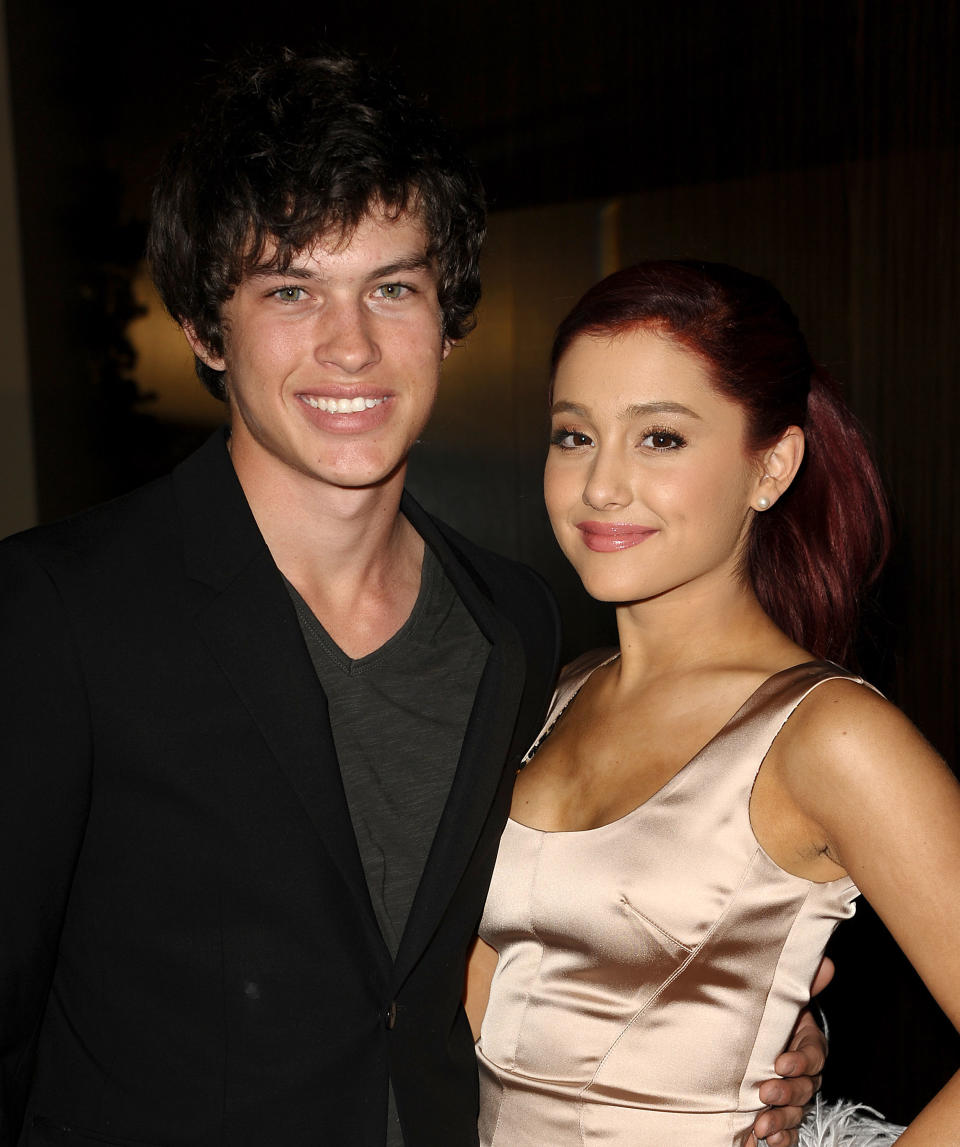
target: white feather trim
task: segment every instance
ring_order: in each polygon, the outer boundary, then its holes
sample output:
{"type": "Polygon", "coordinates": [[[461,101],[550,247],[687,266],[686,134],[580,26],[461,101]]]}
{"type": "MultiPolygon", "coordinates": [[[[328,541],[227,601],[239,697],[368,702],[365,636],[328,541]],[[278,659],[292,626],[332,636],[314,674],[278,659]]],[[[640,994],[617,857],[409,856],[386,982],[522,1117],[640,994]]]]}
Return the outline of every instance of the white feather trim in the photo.
{"type": "Polygon", "coordinates": [[[875,1110],[864,1105],[841,1100],[834,1104],[824,1103],[818,1095],[814,1107],[807,1113],[800,1128],[799,1147],[887,1147],[895,1142],[905,1129],[888,1122],[875,1110]]]}

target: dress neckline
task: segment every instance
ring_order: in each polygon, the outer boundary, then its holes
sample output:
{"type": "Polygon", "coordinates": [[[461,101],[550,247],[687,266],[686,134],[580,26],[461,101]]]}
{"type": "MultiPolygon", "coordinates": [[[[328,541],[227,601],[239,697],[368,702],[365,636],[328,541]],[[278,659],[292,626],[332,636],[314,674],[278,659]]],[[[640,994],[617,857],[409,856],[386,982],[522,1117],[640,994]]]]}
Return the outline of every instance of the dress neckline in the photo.
{"type": "MultiPolygon", "coordinates": [[[[757,685],[740,706],[691,758],[645,800],[619,817],[602,825],[586,829],[563,829],[553,830],[536,828],[508,816],[507,823],[525,832],[543,836],[581,836],[599,833],[618,828],[630,820],[672,788],[691,767],[727,733],[729,729],[756,701],[758,697],[774,681],[781,676],[814,666],[828,666],[832,663],[812,660],[793,665],[772,674],[757,685]]],[[[563,705],[540,735],[525,759],[529,759],[546,738],[595,672],[618,659],[620,655],[619,651],[588,670],[563,705]]]]}

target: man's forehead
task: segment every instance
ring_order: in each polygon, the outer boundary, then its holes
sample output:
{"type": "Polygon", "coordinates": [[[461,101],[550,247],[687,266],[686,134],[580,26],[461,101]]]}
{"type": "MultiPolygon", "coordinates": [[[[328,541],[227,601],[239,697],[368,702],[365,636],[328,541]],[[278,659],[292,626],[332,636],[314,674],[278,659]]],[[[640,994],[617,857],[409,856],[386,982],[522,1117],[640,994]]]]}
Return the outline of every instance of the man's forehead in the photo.
{"type": "Polygon", "coordinates": [[[360,259],[374,266],[381,264],[401,270],[431,269],[435,263],[429,251],[429,237],[420,210],[391,210],[374,206],[353,223],[334,222],[299,246],[284,242],[275,235],[267,235],[260,251],[247,257],[246,274],[284,272],[311,265],[335,265],[354,259],[360,259]]]}

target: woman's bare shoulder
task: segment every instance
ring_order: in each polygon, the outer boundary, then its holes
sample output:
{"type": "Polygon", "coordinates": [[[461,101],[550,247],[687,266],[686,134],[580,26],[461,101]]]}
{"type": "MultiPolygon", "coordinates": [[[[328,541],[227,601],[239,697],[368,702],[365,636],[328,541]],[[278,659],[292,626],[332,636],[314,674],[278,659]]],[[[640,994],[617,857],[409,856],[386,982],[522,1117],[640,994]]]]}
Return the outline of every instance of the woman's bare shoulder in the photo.
{"type": "Polygon", "coordinates": [[[948,768],[905,713],[864,682],[849,678],[835,678],[822,682],[802,700],[776,740],[777,771],[796,796],[804,794],[818,806],[830,799],[830,794],[842,792],[846,797],[885,778],[889,781],[929,770],[939,772],[948,768]]]}

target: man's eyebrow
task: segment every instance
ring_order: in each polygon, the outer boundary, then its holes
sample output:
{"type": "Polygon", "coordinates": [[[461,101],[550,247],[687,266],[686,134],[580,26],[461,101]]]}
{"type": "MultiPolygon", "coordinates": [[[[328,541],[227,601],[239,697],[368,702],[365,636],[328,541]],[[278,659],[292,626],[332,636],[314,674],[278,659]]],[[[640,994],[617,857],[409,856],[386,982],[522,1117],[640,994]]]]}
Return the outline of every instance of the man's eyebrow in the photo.
{"type": "MultiPolygon", "coordinates": [[[[373,269],[366,277],[367,281],[389,277],[399,273],[410,272],[433,271],[434,261],[425,254],[418,253],[373,269]]],[[[250,278],[260,278],[287,277],[293,279],[323,281],[324,275],[309,267],[292,264],[284,270],[270,264],[250,268],[246,276],[250,278]]]]}
{"type": "Polygon", "coordinates": [[[250,268],[246,273],[246,278],[264,279],[278,277],[282,278],[313,279],[318,277],[307,268],[292,265],[284,269],[270,263],[250,268]]]}
{"type": "MultiPolygon", "coordinates": [[[[640,417],[646,417],[659,414],[681,414],[701,420],[701,416],[689,407],[679,403],[667,401],[656,401],[647,403],[631,404],[624,408],[618,415],[620,419],[625,421],[640,417]]],[[[554,403],[551,409],[551,414],[572,413],[584,417],[589,417],[589,409],[579,404],[567,401],[559,401],[554,403]]]]}
{"type": "Polygon", "coordinates": [[[403,258],[374,270],[368,278],[372,279],[386,277],[403,272],[433,271],[435,262],[425,254],[418,254],[403,258]]]}

